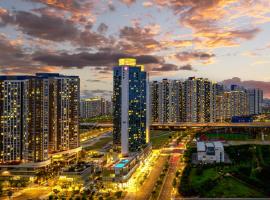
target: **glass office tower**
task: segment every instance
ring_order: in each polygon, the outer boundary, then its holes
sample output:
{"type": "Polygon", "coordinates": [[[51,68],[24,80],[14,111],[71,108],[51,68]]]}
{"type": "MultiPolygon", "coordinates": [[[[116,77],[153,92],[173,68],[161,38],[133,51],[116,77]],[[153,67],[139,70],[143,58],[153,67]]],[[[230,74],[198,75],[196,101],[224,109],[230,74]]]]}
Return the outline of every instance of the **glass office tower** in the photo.
{"type": "Polygon", "coordinates": [[[113,72],[113,122],[114,126],[113,131],[113,141],[115,146],[121,146],[121,152],[123,156],[127,156],[131,152],[139,152],[146,146],[149,141],[149,109],[148,82],[149,84],[148,75],[144,70],[143,66],[137,65],[136,63],[136,59],[126,58],[119,60],[119,66],[114,67],[113,72]]]}

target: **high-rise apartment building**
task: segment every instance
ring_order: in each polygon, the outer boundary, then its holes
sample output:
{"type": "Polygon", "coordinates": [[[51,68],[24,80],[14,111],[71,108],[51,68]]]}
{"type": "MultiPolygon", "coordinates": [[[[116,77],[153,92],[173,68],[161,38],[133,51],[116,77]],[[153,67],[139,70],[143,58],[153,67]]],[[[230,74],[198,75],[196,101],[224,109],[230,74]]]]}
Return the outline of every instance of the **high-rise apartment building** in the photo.
{"type": "Polygon", "coordinates": [[[175,123],[177,122],[181,122],[183,118],[183,110],[182,106],[183,98],[183,85],[181,81],[177,80],[172,80],[171,82],[170,80],[169,91],[169,122],[175,123]]]}
{"type": "Polygon", "coordinates": [[[170,119],[170,82],[168,79],[164,79],[159,83],[159,87],[158,94],[159,92],[158,99],[158,114],[159,112],[158,118],[159,116],[158,121],[161,123],[168,123],[170,119]]]}
{"type": "Polygon", "coordinates": [[[105,103],[105,115],[112,115],[112,101],[110,100],[111,101],[106,100],[105,103]]]}
{"type": "Polygon", "coordinates": [[[215,90],[212,82],[207,79],[200,78],[190,77],[183,83],[183,92],[184,90],[183,99],[183,112],[184,114],[183,121],[188,122],[214,122],[215,120],[214,109],[215,111],[214,105],[215,107],[215,90]]]}
{"type": "Polygon", "coordinates": [[[219,122],[224,122],[225,120],[225,110],[224,95],[217,95],[216,98],[215,114],[215,118],[216,120],[214,121],[219,122]]]}
{"type": "Polygon", "coordinates": [[[1,85],[0,98],[1,140],[0,150],[1,152],[1,163],[7,163],[16,161],[19,162],[40,162],[48,159],[50,153],[73,149],[79,146],[79,98],[80,81],[78,76],[66,76],[55,74],[40,73],[35,76],[0,76],[0,87],[1,85]]]}
{"type": "Polygon", "coordinates": [[[108,107],[109,102],[102,97],[94,97],[92,98],[82,99],[80,103],[80,117],[83,118],[89,118],[99,116],[106,115],[110,113],[110,107],[108,107]]]}
{"type": "Polygon", "coordinates": [[[151,100],[152,106],[152,122],[157,123],[165,123],[188,122],[215,122],[215,109],[216,85],[209,80],[200,78],[191,77],[183,82],[178,80],[173,80],[163,79],[161,82],[155,81],[151,83],[151,92],[152,96],[151,100]]]}
{"type": "Polygon", "coordinates": [[[246,91],[242,90],[235,90],[231,91],[226,91],[222,94],[216,96],[216,110],[215,108],[216,114],[216,121],[220,122],[229,121],[230,121],[233,116],[242,116],[249,115],[248,101],[248,97],[246,91]]]}
{"type": "Polygon", "coordinates": [[[184,81],[183,86],[183,121],[186,122],[197,122],[197,85],[195,77],[191,77],[184,81]]]}
{"type": "Polygon", "coordinates": [[[150,95],[151,107],[151,119],[152,123],[173,123],[182,121],[183,116],[182,112],[183,90],[183,86],[181,81],[177,80],[172,80],[164,79],[161,81],[155,81],[151,82],[150,87],[150,91],[151,97],[150,95]]]}
{"type": "Polygon", "coordinates": [[[29,103],[28,78],[27,76],[16,77],[14,76],[11,77],[7,76],[0,76],[0,163],[15,163],[20,162],[23,160],[28,160],[28,146],[29,148],[28,140],[28,136],[29,130],[27,118],[28,108],[29,103]]]}
{"type": "Polygon", "coordinates": [[[153,81],[150,85],[150,95],[151,109],[150,114],[151,112],[151,122],[154,123],[158,123],[159,121],[159,85],[160,85],[158,81],[153,81]]]}
{"type": "Polygon", "coordinates": [[[172,80],[164,79],[161,81],[153,81],[151,84],[151,95],[152,123],[167,123],[188,122],[199,123],[231,121],[232,117],[237,116],[246,116],[250,114],[258,114],[262,113],[262,109],[263,91],[259,89],[251,89],[247,90],[243,87],[237,85],[233,85],[228,89],[221,85],[208,80],[209,79],[191,77],[182,82],[177,80],[172,80]]]}
{"type": "Polygon", "coordinates": [[[136,64],[136,59],[128,58],[124,58],[119,60],[119,65],[113,68],[113,137],[113,142],[115,146],[121,145],[121,152],[123,156],[127,156],[132,152],[139,152],[146,146],[149,141],[149,125],[148,121],[149,117],[149,107],[148,84],[148,74],[144,70],[142,66],[136,64]]]}
{"type": "Polygon", "coordinates": [[[248,95],[249,105],[249,111],[251,115],[261,114],[262,112],[263,96],[263,91],[259,89],[248,89],[247,91],[248,95]]]}
{"type": "Polygon", "coordinates": [[[249,114],[248,105],[248,100],[246,91],[240,90],[236,91],[232,91],[230,92],[231,94],[230,99],[231,97],[231,116],[240,116],[247,115],[249,114]]]}

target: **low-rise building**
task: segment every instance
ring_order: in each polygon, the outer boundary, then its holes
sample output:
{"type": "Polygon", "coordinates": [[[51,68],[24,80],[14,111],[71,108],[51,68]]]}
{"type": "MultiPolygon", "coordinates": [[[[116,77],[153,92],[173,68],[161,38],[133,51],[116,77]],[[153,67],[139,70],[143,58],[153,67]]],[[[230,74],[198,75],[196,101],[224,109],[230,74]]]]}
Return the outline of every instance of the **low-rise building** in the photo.
{"type": "Polygon", "coordinates": [[[222,143],[220,142],[208,142],[200,141],[198,142],[197,143],[197,158],[199,162],[206,163],[219,163],[224,162],[224,148],[222,143]]]}

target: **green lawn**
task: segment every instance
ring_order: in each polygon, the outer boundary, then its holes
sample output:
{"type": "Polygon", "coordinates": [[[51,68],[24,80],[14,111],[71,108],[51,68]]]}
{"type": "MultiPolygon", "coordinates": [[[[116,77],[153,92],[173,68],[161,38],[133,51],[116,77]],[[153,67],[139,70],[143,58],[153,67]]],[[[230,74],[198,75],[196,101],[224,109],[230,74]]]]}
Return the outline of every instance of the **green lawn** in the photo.
{"type": "Polygon", "coordinates": [[[97,142],[93,145],[86,148],[84,149],[87,150],[99,150],[107,144],[112,141],[112,137],[105,137],[103,138],[102,138],[97,142]]]}
{"type": "Polygon", "coordinates": [[[253,139],[248,134],[242,133],[230,133],[232,134],[226,133],[209,133],[205,134],[207,136],[207,138],[212,139],[217,139],[232,140],[244,140],[253,139]]]}
{"type": "MultiPolygon", "coordinates": [[[[232,162],[230,165],[221,165],[217,164],[196,166],[188,164],[184,171],[179,189],[181,194],[187,196],[193,196],[219,198],[245,198],[249,197],[252,198],[265,197],[270,195],[270,153],[270,146],[266,145],[241,145],[239,146],[230,146],[225,148],[226,153],[228,154],[232,162]]],[[[191,157],[190,153],[189,157],[191,157]]]]}
{"type": "Polygon", "coordinates": [[[153,148],[156,149],[162,147],[165,143],[169,141],[170,137],[171,136],[176,132],[164,131],[151,131],[151,140],[153,148]]]}
{"type": "Polygon", "coordinates": [[[207,192],[205,197],[212,198],[217,198],[215,197],[224,198],[235,198],[239,197],[244,198],[256,198],[265,197],[264,195],[248,186],[231,177],[224,177],[219,183],[218,185],[211,190],[207,192]]]}
{"type": "Polygon", "coordinates": [[[212,167],[204,169],[203,169],[200,174],[198,168],[192,168],[190,172],[189,179],[190,187],[195,191],[197,191],[200,197],[217,198],[234,198],[234,197],[242,198],[251,197],[249,198],[256,197],[265,197],[265,194],[260,193],[262,192],[257,191],[244,182],[239,181],[233,177],[227,177],[221,176],[218,172],[218,168],[212,167]],[[209,185],[209,181],[211,182],[215,180],[215,178],[219,180],[213,185],[209,187],[205,186],[206,184],[209,185]]]}
{"type": "Polygon", "coordinates": [[[112,123],[112,116],[108,115],[104,115],[106,116],[99,116],[85,119],[80,120],[83,122],[92,123],[112,123]]]}
{"type": "Polygon", "coordinates": [[[196,168],[192,168],[191,172],[190,173],[190,183],[195,186],[201,185],[202,184],[209,179],[214,179],[218,177],[219,176],[215,168],[211,168],[203,170],[202,174],[197,174],[197,170],[196,168]]]}

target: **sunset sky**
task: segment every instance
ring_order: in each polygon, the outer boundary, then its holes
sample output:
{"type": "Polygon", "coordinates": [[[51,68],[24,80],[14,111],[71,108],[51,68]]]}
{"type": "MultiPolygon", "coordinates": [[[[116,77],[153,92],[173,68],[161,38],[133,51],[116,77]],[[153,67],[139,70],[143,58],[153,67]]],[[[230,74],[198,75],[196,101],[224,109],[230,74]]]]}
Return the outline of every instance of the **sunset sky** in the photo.
{"type": "Polygon", "coordinates": [[[190,76],[202,77],[227,84],[236,83],[249,87],[259,87],[263,89],[266,97],[270,97],[270,0],[125,0],[0,0],[0,74],[33,74],[37,72],[57,72],[69,75],[79,75],[81,79],[81,94],[85,97],[101,95],[110,96],[112,89],[112,66],[116,65],[118,58],[128,56],[137,58],[140,64],[145,64],[151,80],[166,78],[173,79],[185,79],[190,76]]]}

